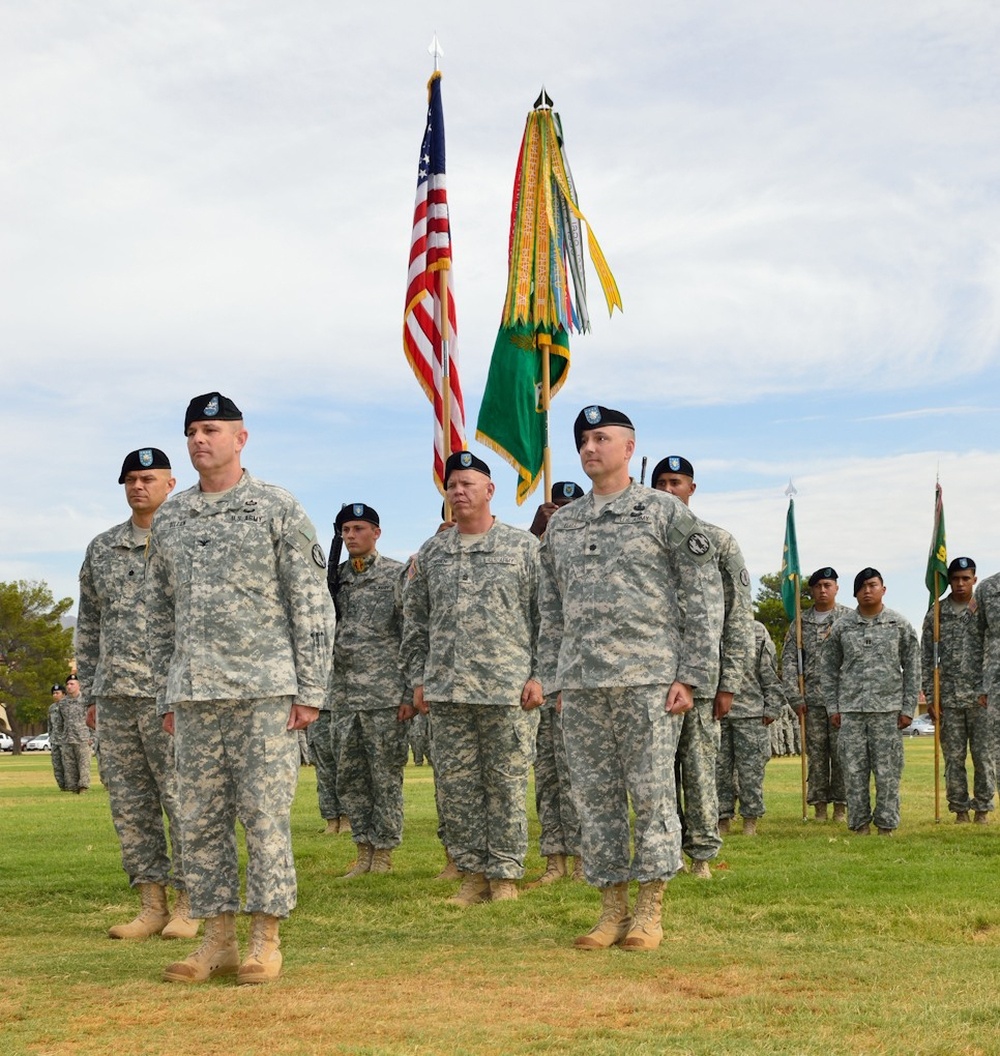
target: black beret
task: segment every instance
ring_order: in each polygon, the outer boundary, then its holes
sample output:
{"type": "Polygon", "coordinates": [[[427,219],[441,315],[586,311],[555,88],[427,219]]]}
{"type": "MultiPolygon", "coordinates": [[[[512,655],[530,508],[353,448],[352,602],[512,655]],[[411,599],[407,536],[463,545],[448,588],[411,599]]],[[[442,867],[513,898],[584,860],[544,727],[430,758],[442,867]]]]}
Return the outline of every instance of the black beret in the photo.
{"type": "Polygon", "coordinates": [[[242,420],[243,414],[232,400],[218,392],[211,392],[192,398],[185,413],[184,426],[185,436],[189,425],[193,422],[207,420],[216,420],[235,421],[242,420]]]}
{"type": "Polygon", "coordinates": [[[474,470],[483,474],[491,479],[491,471],[486,462],[480,459],[468,451],[458,451],[451,454],[445,463],[444,480],[446,487],[450,472],[457,470],[474,470]]]}
{"type": "Polygon", "coordinates": [[[136,450],[127,455],[123,463],[118,483],[124,484],[126,473],[158,468],[170,469],[171,465],[169,459],[163,451],[157,448],[150,447],[136,450]]]}
{"type": "Polygon", "coordinates": [[[959,557],[952,560],[948,567],[948,573],[949,577],[953,574],[958,571],[970,570],[976,572],[976,565],[973,559],[966,557],[959,557]]]}
{"type": "Polygon", "coordinates": [[[61,692],[65,692],[63,685],[57,683],[52,686],[51,691],[53,693],[57,691],[61,692]]]}
{"type": "Polygon", "coordinates": [[[67,676],[66,681],[68,683],[71,681],[79,681],[78,677],[76,673],[72,673],[67,676]]]}
{"type": "Polygon", "coordinates": [[[814,586],[821,580],[827,579],[829,580],[838,581],[838,575],[835,569],[830,566],[826,566],[815,571],[809,578],[808,583],[810,587],[814,586]]]}
{"type": "Polygon", "coordinates": [[[694,479],[694,470],[692,465],[684,456],[671,455],[661,460],[656,464],[649,482],[655,487],[656,482],[661,475],[667,473],[677,473],[694,479]]]}
{"type": "Polygon", "coordinates": [[[633,422],[622,412],[597,405],[593,405],[585,408],[579,413],[574,423],[574,436],[578,452],[583,444],[583,433],[588,430],[605,426],[623,426],[634,430],[633,422]]]}
{"type": "Polygon", "coordinates": [[[379,515],[375,509],[363,503],[353,503],[343,505],[334,522],[336,530],[340,532],[345,522],[350,521],[365,521],[380,527],[379,515]]]}
{"type": "Polygon", "coordinates": [[[874,578],[882,579],[881,573],[873,567],[866,567],[857,574],[854,581],[854,596],[857,596],[864,583],[868,580],[874,578]]]}
{"type": "Polygon", "coordinates": [[[552,500],[557,503],[561,500],[571,501],[584,497],[585,493],[584,489],[579,485],[574,482],[568,481],[561,481],[554,484],[552,488],[552,500]]]}

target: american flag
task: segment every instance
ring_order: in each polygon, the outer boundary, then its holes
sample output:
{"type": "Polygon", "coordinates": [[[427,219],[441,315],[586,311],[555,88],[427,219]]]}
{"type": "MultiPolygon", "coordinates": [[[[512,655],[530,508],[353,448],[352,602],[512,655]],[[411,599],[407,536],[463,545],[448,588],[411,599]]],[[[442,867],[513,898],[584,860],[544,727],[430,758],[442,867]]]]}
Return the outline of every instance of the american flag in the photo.
{"type": "Polygon", "coordinates": [[[446,185],[444,124],[439,72],[434,72],[428,84],[429,98],[426,127],[421,149],[411,242],[403,335],[405,355],[426,394],[433,404],[435,415],[433,476],[443,494],[444,463],[448,454],[465,448],[465,411],[458,370],[456,312],[453,293],[452,253],[446,185]],[[450,423],[450,445],[444,451],[445,376],[448,380],[450,423]]]}

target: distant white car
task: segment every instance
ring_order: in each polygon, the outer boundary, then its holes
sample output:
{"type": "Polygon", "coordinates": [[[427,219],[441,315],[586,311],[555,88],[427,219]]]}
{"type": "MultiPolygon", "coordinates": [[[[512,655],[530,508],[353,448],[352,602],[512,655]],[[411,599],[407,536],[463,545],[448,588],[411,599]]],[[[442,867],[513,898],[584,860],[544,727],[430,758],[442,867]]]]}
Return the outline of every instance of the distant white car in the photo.
{"type": "Polygon", "coordinates": [[[9,752],[13,751],[13,739],[7,734],[3,732],[0,732],[0,751],[9,752]]]}
{"type": "Polygon", "coordinates": [[[49,734],[46,733],[32,738],[24,745],[24,751],[51,751],[51,747],[50,743],[49,734]]]}
{"type": "Polygon", "coordinates": [[[919,716],[914,719],[910,726],[901,731],[904,736],[929,736],[933,737],[935,729],[935,725],[933,720],[930,715],[925,714],[919,716]]]}

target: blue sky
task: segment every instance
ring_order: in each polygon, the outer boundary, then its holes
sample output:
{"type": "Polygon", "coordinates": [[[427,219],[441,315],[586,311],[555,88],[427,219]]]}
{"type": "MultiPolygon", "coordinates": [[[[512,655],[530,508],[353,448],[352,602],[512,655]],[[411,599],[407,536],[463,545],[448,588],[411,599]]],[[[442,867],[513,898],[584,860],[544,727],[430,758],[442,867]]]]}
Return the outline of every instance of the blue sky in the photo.
{"type": "MultiPolygon", "coordinates": [[[[593,334],[573,339],[573,368],[553,410],[555,476],[584,482],[571,441],[571,419],[594,401],[625,409],[637,424],[640,455],[685,454],[697,467],[696,511],[737,535],[754,576],[779,567],[788,479],[794,479],[803,568],[833,563],[848,582],[867,563],[885,572],[889,603],[919,621],[936,473],[944,486],[950,554],[971,554],[985,575],[1000,570],[998,346],[1000,342],[1000,72],[1000,9],[981,3],[635,3],[615,8],[589,1],[489,8],[463,3],[335,5],[324,2],[37,2],[0,11],[0,329],[5,411],[0,424],[0,578],[46,579],[57,596],[76,596],[76,574],[89,538],[127,515],[116,473],[127,450],[154,443],[173,457],[180,487],[194,482],[180,433],[188,398],[217,387],[240,403],[249,428],[248,469],[297,493],[325,539],[342,501],[368,501],[382,513],[385,552],[404,557],[433,531],[440,502],[430,480],[431,413],[402,356],[401,328],[408,244],[433,32],[441,39],[462,377],[471,437],[504,295],[510,191],[525,116],[543,82],[561,115],[580,200],[620,285],[625,311],[608,320],[591,274],[593,334]]],[[[526,526],[534,505],[514,506],[515,472],[472,443],[494,466],[499,517],[526,526]]]]}

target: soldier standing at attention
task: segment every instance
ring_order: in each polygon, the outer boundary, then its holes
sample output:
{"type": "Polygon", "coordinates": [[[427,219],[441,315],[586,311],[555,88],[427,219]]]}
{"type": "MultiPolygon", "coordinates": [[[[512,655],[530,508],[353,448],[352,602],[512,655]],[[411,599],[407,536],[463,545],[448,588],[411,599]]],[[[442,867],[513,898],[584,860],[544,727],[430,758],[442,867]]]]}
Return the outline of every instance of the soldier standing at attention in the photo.
{"type": "Polygon", "coordinates": [[[47,723],[51,756],[51,762],[56,783],[60,790],[67,791],[62,755],[62,746],[63,720],[61,708],[61,702],[65,694],[64,686],[60,684],[54,684],[51,691],[52,695],[52,702],[48,710],[47,723]]]}
{"type": "Polygon", "coordinates": [[[745,836],[757,836],[757,822],[765,813],[763,792],[765,769],[771,755],[769,727],[781,714],[786,705],[785,693],[776,669],[776,651],[765,626],[757,620],[752,624],[756,647],[753,662],[733,700],[732,707],[720,723],[721,740],[717,770],[720,834],[727,834],[738,803],[745,836]]]}
{"type": "Polygon", "coordinates": [[[204,941],[190,956],[165,968],[164,980],[191,983],[236,973],[238,983],[262,983],[278,978],[282,966],[278,924],[295,907],[296,881],[290,831],[290,811],[300,767],[297,731],[315,719],[325,695],[332,652],[333,608],[325,578],[326,560],[312,524],[289,492],[254,479],[240,465],[248,435],[239,410],[230,398],[214,392],[193,398],[183,419],[188,451],[200,482],[160,508],[154,519],[148,554],[146,603],[150,658],[165,728],[174,732],[180,821],[186,883],[193,917],[206,918],[204,941]],[[235,826],[238,819],[246,830],[246,909],[252,916],[249,952],[240,962],[235,926],[240,890],[235,826]]]}
{"type": "Polygon", "coordinates": [[[983,639],[975,604],[976,564],[970,557],[958,557],[948,567],[949,595],[940,602],[939,654],[941,718],[935,712],[933,686],[934,658],[934,612],[932,607],[923,620],[921,643],[923,689],[931,714],[940,724],[940,741],[945,763],[946,792],[949,810],[956,815],[956,823],[969,823],[971,810],[976,824],[987,824],[995,793],[995,782],[991,755],[989,715],[982,690],[983,639]],[[966,763],[967,753],[971,753],[974,771],[973,795],[970,799],[966,763]]]}
{"type": "MultiPolygon", "coordinates": [[[[584,877],[579,820],[573,800],[560,711],[555,707],[557,694],[549,694],[539,714],[534,767],[535,803],[540,826],[540,853],[546,860],[546,869],[540,877],[527,886],[532,888],[555,882],[568,874],[568,857],[574,857],[572,879],[582,881],[584,877]]],[[[584,496],[584,491],[576,482],[561,481],[552,486],[552,501],[539,506],[529,532],[542,539],[549,520],[556,510],[584,496]]]]}
{"type": "Polygon", "coordinates": [[[974,603],[979,633],[983,642],[983,659],[980,703],[987,709],[991,766],[994,788],[1000,781],[1000,573],[995,573],[979,583],[975,591],[974,603]]]}
{"type": "Polygon", "coordinates": [[[91,777],[91,755],[90,732],[86,724],[86,707],[77,674],[72,672],[65,681],[66,693],[60,703],[62,726],[60,737],[66,790],[78,794],[88,791],[91,777]]]}
{"type": "Polygon", "coordinates": [[[391,872],[391,852],[401,843],[403,826],[403,771],[407,757],[407,720],[413,715],[411,704],[403,699],[406,688],[399,661],[402,627],[402,563],[380,555],[375,548],[381,533],[378,511],[362,502],[343,506],[335,521],[350,558],[339,567],[337,605],[339,611],[329,696],[339,749],[337,761],[337,796],[350,821],[358,858],[346,876],[391,872]]]}
{"type": "Polygon", "coordinates": [[[585,878],[603,893],[599,923],[574,943],[580,949],[601,949],[617,944],[628,950],[655,950],[662,938],[661,913],[664,884],[683,867],[673,765],[684,713],[692,708],[694,688],[716,687],[723,616],[722,588],[713,544],[698,520],[674,497],[649,490],[629,478],[629,463],[635,448],[634,428],[626,414],[597,405],[581,410],[573,427],[583,469],[594,485],[590,493],[553,514],[543,541],[539,603],[543,622],[539,643],[543,679],[549,691],[560,691],[564,734],[574,797],[580,817],[585,878]],[[634,916],[629,914],[629,880],[640,882],[634,916]],[[634,855],[630,839],[630,801],[635,814],[634,855]]]}
{"type": "Polygon", "coordinates": [[[900,821],[899,791],[903,764],[902,730],[911,724],[920,691],[920,651],[915,630],[901,614],[883,606],[886,589],[880,572],[868,566],[855,576],[854,589],[858,609],[836,620],[823,653],[823,696],[833,725],[839,729],[839,750],[845,783],[848,827],[858,835],[869,835],[872,821],[881,836],[892,836],[900,821]],[[870,781],[873,774],[876,793],[874,814],[871,807],[870,781]]]}
{"type": "Polygon", "coordinates": [[[808,582],[814,605],[801,613],[802,632],[804,697],[800,695],[796,654],[796,630],[793,622],[786,633],[782,653],[782,675],[789,698],[795,701],[796,714],[805,716],[807,766],[807,803],[813,806],[816,820],[827,821],[828,804],[833,803],[833,822],[843,822],[846,817],[846,797],[838,747],[839,731],[833,724],[825,706],[822,690],[822,651],[830,635],[834,622],[851,611],[848,607],[835,602],[839,587],[837,571],[829,566],[814,571],[808,582]]]}
{"type": "MultiPolygon", "coordinates": [[[[693,708],[684,717],[677,757],[682,797],[683,849],[691,860],[691,873],[697,879],[711,878],[709,861],[717,855],[722,843],[718,828],[719,810],[716,770],[720,738],[719,722],[730,710],[734,697],[751,665],[754,647],[753,621],[749,574],[738,544],[730,532],[702,520],[703,530],[713,543],[724,592],[725,615],[719,655],[709,682],[695,688],[693,708]]],[[[673,455],[661,460],[654,469],[651,479],[655,489],[672,495],[688,506],[697,487],[692,464],[685,457],[673,455]]]]}
{"type": "Polygon", "coordinates": [[[146,548],[153,516],[176,485],[168,458],[162,450],[151,447],[130,452],[123,462],[119,479],[132,517],[96,537],[88,547],[80,574],[80,605],[75,640],[78,669],[89,701],[88,724],[96,727],[100,738],[111,812],[121,848],[123,869],[140,895],[141,911],[132,921],[112,927],[108,935],[114,939],[140,939],[159,934],[166,938],[194,938],[199,923],[192,919],[184,879],[180,830],[177,819],[173,737],[163,729],[162,718],[157,714],[152,675],[147,657],[144,594],[146,548]],[[167,904],[167,885],[178,888],[172,917],[167,904]],[[169,854],[163,814],[169,821],[171,849],[169,854]]]}
{"type": "Polygon", "coordinates": [[[531,534],[496,521],[489,509],[494,490],[488,465],[466,450],[450,455],[445,467],[445,486],[455,523],[425,542],[411,563],[404,593],[403,661],[417,711],[429,713],[434,767],[444,824],[444,842],[464,880],[451,902],[463,906],[518,898],[516,882],[523,874],[527,842],[526,794],[537,722],[531,711],[543,702],[536,661],[538,542],[531,534]]]}

